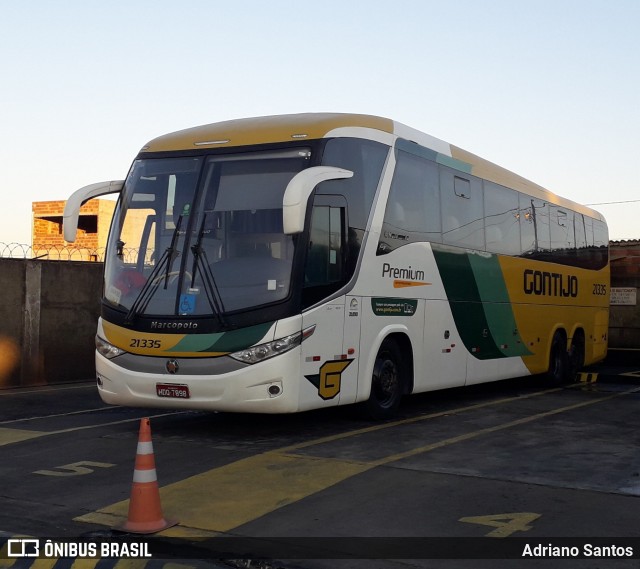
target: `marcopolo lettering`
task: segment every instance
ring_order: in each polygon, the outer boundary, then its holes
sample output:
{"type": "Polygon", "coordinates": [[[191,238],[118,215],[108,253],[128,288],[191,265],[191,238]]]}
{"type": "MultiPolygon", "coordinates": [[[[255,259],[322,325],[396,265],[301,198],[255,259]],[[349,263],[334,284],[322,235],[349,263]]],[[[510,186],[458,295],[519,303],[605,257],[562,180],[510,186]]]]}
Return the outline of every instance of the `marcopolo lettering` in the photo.
{"type": "Polygon", "coordinates": [[[198,322],[166,322],[152,321],[150,325],[151,330],[152,329],[178,330],[198,329],[198,322]]]}
{"type": "Polygon", "coordinates": [[[411,280],[422,280],[426,277],[424,271],[420,270],[414,270],[411,265],[407,268],[400,268],[391,266],[389,263],[384,263],[382,269],[382,277],[411,280]]]}
{"type": "Polygon", "coordinates": [[[559,273],[553,273],[545,271],[536,271],[529,269],[524,271],[524,293],[542,296],[577,297],[578,293],[578,278],[573,275],[563,275],[559,273]]]}

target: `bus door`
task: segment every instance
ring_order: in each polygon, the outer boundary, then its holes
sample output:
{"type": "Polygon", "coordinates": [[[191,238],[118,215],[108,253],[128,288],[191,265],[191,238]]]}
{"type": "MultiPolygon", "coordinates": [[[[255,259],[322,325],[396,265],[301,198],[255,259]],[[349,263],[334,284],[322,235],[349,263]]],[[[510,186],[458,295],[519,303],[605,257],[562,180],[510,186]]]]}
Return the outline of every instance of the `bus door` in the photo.
{"type": "Polygon", "coordinates": [[[316,326],[314,334],[302,343],[302,374],[306,380],[303,384],[300,393],[300,402],[301,408],[339,405],[343,386],[343,373],[351,362],[342,358],[342,347],[345,307],[345,298],[341,298],[314,309],[303,315],[303,330],[312,325],[316,326]]]}
{"type": "Polygon", "coordinates": [[[315,325],[315,333],[302,343],[302,371],[305,378],[300,394],[300,404],[302,409],[311,403],[314,407],[329,406],[354,401],[357,377],[357,366],[352,366],[354,354],[346,353],[343,343],[346,312],[349,308],[343,295],[333,299],[331,295],[343,286],[347,276],[345,272],[347,239],[346,201],[343,196],[327,195],[316,195],[312,207],[303,296],[305,305],[312,307],[303,314],[303,329],[315,325]],[[345,388],[352,396],[344,398],[345,388]]]}

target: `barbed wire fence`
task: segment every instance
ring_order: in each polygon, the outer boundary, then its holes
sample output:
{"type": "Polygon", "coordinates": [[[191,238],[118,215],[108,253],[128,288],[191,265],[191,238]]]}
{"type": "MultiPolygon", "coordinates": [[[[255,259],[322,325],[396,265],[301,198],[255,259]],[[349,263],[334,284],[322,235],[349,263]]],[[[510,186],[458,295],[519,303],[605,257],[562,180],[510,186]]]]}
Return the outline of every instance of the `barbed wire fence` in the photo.
{"type": "MultiPolygon", "coordinates": [[[[96,248],[82,247],[71,245],[33,246],[14,242],[10,243],[0,242],[0,258],[25,259],[34,259],[60,261],[72,261],[103,262],[105,257],[105,247],[96,248]]],[[[133,248],[129,249],[125,248],[123,252],[123,262],[135,262],[138,256],[138,249],[133,248]]]]}
{"type": "Polygon", "coordinates": [[[77,261],[100,262],[104,261],[105,248],[93,248],[81,247],[70,245],[62,245],[34,246],[18,243],[8,243],[0,242],[0,258],[27,259],[35,259],[65,261],[77,261]]]}
{"type": "MultiPolygon", "coordinates": [[[[100,263],[104,262],[105,252],[105,247],[79,247],[75,245],[49,245],[45,246],[41,245],[27,245],[23,243],[4,243],[0,240],[0,259],[39,259],[45,261],[85,261],[93,263],[100,263]]],[[[135,263],[139,261],[138,256],[141,249],[124,247],[122,251],[121,260],[125,263],[135,263]]],[[[144,251],[148,257],[146,262],[152,263],[153,249],[144,251]]]]}

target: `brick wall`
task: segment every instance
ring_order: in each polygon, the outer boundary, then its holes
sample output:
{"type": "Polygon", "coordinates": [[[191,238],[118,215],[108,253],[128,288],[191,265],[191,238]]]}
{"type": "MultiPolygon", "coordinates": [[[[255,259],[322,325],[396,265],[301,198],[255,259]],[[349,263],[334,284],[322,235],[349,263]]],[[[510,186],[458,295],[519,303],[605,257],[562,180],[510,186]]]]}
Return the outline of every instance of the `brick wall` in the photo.
{"type": "MultiPolygon", "coordinates": [[[[629,240],[627,241],[614,241],[610,243],[611,273],[611,287],[635,288],[640,289],[640,240],[629,240]]],[[[610,312],[609,337],[609,350],[640,350],[640,305],[628,306],[612,305],[610,312]]]]}
{"type": "Polygon", "coordinates": [[[611,269],[612,281],[621,278],[625,278],[634,275],[640,275],[640,241],[636,240],[630,240],[628,241],[615,241],[610,244],[611,269]]]}
{"type": "MultiPolygon", "coordinates": [[[[84,204],[81,208],[76,240],[73,246],[79,249],[86,249],[90,250],[105,249],[109,228],[115,205],[113,200],[93,199],[84,204]]],[[[33,223],[32,248],[37,256],[38,251],[65,247],[69,245],[63,238],[62,230],[63,210],[66,202],[63,200],[32,202],[33,223]]]]}

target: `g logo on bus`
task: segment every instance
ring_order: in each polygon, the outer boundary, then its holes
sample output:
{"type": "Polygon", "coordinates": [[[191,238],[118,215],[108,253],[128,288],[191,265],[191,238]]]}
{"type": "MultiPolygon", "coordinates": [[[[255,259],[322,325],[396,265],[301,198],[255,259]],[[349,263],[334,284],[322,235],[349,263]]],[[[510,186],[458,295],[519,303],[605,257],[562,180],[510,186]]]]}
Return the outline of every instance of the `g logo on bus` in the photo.
{"type": "Polygon", "coordinates": [[[166,362],[166,366],[165,366],[168,373],[172,374],[176,374],[179,370],[179,364],[177,360],[175,359],[171,359],[166,362]]]}
{"type": "Polygon", "coordinates": [[[328,400],[332,399],[338,395],[341,389],[341,373],[349,366],[353,359],[349,360],[334,360],[325,362],[319,369],[320,374],[304,376],[318,389],[318,395],[324,400],[328,400]]]}

